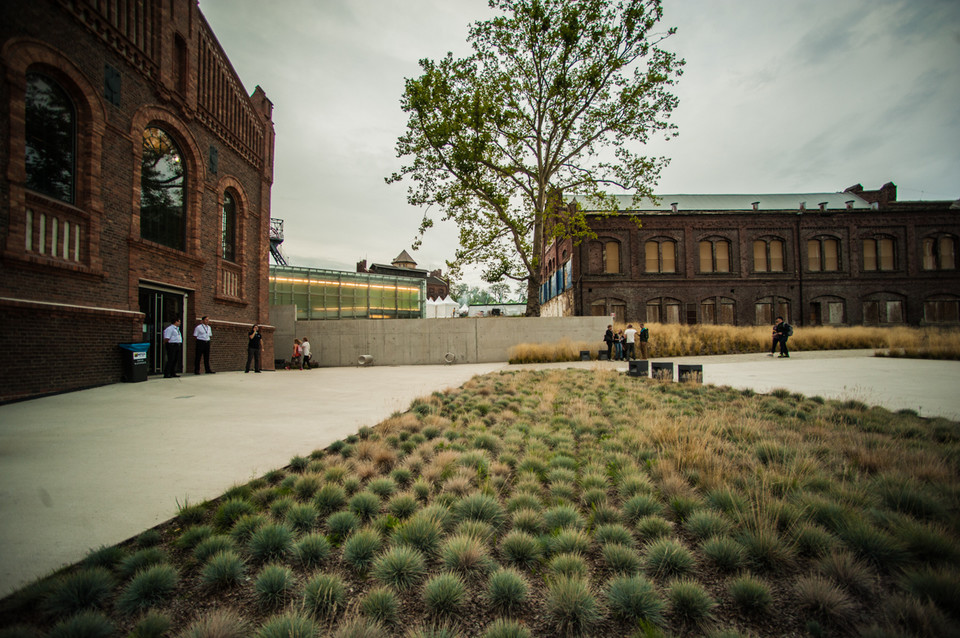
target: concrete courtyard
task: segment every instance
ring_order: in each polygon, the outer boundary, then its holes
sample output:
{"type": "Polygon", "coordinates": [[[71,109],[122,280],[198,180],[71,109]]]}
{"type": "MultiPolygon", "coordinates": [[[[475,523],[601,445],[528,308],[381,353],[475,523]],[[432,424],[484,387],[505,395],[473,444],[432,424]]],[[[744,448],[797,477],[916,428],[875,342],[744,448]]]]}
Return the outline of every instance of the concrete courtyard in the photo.
{"type": "MultiPolygon", "coordinates": [[[[0,406],[0,597],[83,556],[91,549],[123,541],[176,515],[178,503],[197,503],[288,463],[293,456],[306,454],[405,409],[415,398],[460,385],[475,375],[505,370],[565,367],[628,369],[624,362],[579,362],[514,367],[504,363],[323,369],[263,373],[223,372],[213,376],[185,375],[177,379],[152,378],[143,383],[119,384],[0,406]]],[[[960,421],[960,362],[874,358],[871,351],[797,352],[787,361],[758,354],[663,359],[679,363],[703,363],[704,382],[766,392],[778,388],[829,398],[853,399],[894,409],[910,408],[927,417],[941,416],[960,421]]]]}

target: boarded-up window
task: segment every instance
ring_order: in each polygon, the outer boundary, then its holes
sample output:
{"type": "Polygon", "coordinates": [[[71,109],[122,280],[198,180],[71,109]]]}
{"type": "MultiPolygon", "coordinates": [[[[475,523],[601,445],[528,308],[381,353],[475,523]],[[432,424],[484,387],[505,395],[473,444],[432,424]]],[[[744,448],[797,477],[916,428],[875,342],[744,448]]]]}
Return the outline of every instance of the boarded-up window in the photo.
{"type": "Polygon", "coordinates": [[[873,271],[877,270],[877,241],[874,239],[865,239],[863,242],[864,271],[873,271]]]}
{"type": "Polygon", "coordinates": [[[880,318],[879,314],[880,304],[876,301],[863,301],[863,320],[865,324],[876,324],[880,323],[880,318]]]}
{"type": "Polygon", "coordinates": [[[782,241],[778,240],[771,240],[769,244],[770,256],[770,272],[784,272],[784,245],[782,241]]]}
{"type": "Polygon", "coordinates": [[[835,271],[839,270],[839,242],[835,239],[823,239],[823,271],[835,271]]]}
{"type": "Polygon", "coordinates": [[[719,308],[718,320],[718,324],[732,325],[735,323],[734,316],[734,303],[731,301],[721,301],[719,308]]]}
{"type": "Polygon", "coordinates": [[[707,241],[701,241],[699,244],[699,250],[700,272],[713,272],[713,246],[711,242],[707,241]]]}
{"type": "Polygon", "coordinates": [[[661,272],[660,265],[660,257],[659,253],[660,247],[660,242],[652,241],[647,241],[644,246],[645,254],[645,272],[652,273],[656,273],[661,272]]]}
{"type": "Polygon", "coordinates": [[[661,266],[661,272],[666,273],[673,273],[677,272],[676,265],[676,244],[672,241],[665,241],[659,243],[662,255],[661,266]]]}
{"type": "Polygon", "coordinates": [[[730,272],[730,247],[729,242],[723,241],[719,241],[714,244],[715,252],[715,272],[730,272]]]}
{"type": "Polygon", "coordinates": [[[924,302],[924,321],[932,323],[955,323],[960,321],[960,301],[956,300],[929,300],[924,302]]]}
{"type": "Polygon", "coordinates": [[[936,263],[935,248],[936,244],[934,238],[925,238],[922,243],[922,268],[925,270],[932,270],[936,269],[936,263]]]}
{"type": "Polygon", "coordinates": [[[903,321],[902,302],[899,300],[886,301],[886,321],[889,323],[902,323],[903,321]]]}
{"type": "Polygon", "coordinates": [[[606,306],[605,301],[600,301],[591,303],[591,316],[606,316],[606,306]]]}
{"type": "Polygon", "coordinates": [[[881,238],[878,243],[878,251],[879,249],[878,261],[879,269],[883,271],[890,271],[894,269],[894,240],[891,238],[881,238]]]}
{"type": "Polygon", "coordinates": [[[675,324],[680,323],[680,303],[668,303],[665,305],[666,323],[675,324]]]}
{"type": "Polygon", "coordinates": [[[758,325],[773,324],[772,303],[768,302],[758,302],[755,306],[755,323],[758,325]]]}
{"type": "Polygon", "coordinates": [[[714,272],[721,272],[725,273],[730,271],[730,247],[729,242],[722,240],[705,240],[699,242],[699,251],[700,271],[705,273],[714,272]]]}
{"type": "Polygon", "coordinates": [[[821,269],[821,249],[820,242],[817,240],[810,240],[807,242],[808,256],[808,270],[815,272],[819,272],[821,269]]]}
{"type": "Polygon", "coordinates": [[[660,307],[659,302],[655,303],[648,303],[646,306],[646,323],[659,323],[661,318],[660,313],[660,307]]]}
{"type": "Polygon", "coordinates": [[[767,242],[759,240],[753,242],[754,262],[754,268],[756,272],[769,272],[769,266],[767,256],[767,242]]]}
{"type": "Polygon", "coordinates": [[[609,274],[620,274],[620,246],[618,242],[610,241],[604,244],[604,273],[609,274]]]}
{"type": "Polygon", "coordinates": [[[843,302],[827,302],[827,315],[826,319],[828,324],[839,324],[843,323],[843,302]]]}
{"type": "Polygon", "coordinates": [[[701,323],[710,324],[716,324],[716,305],[714,300],[706,300],[701,303],[701,323]]]}
{"type": "Polygon", "coordinates": [[[942,270],[953,270],[956,266],[955,241],[953,237],[943,236],[939,242],[939,268],[942,270]]]}

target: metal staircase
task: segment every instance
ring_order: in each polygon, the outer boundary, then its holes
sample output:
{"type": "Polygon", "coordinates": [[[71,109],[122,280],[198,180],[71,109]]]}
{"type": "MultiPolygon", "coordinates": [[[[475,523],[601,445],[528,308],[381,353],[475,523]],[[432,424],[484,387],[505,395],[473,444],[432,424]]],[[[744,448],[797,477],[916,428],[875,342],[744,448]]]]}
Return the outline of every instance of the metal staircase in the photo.
{"type": "Polygon", "coordinates": [[[270,223],[269,239],[270,241],[270,252],[274,260],[277,265],[286,266],[287,262],[281,251],[280,247],[284,240],[283,223],[282,219],[271,218],[270,223]]]}

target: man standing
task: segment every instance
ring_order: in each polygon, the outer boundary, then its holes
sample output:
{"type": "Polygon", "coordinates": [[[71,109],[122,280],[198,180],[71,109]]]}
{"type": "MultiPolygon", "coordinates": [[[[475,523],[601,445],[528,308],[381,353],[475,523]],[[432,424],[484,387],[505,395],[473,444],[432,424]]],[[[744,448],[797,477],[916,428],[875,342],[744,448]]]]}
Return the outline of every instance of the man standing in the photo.
{"type": "Polygon", "coordinates": [[[212,330],[209,324],[208,316],[203,316],[200,323],[195,328],[193,335],[196,339],[194,372],[195,376],[200,374],[200,362],[202,357],[204,362],[205,372],[208,374],[216,374],[211,368],[209,360],[210,352],[210,342],[212,335],[212,330]]]}
{"type": "Polygon", "coordinates": [[[180,330],[181,318],[175,318],[173,322],[164,330],[163,335],[167,359],[164,369],[164,378],[176,378],[180,377],[176,373],[180,357],[182,342],[182,336],[180,330]]]}
{"type": "Polygon", "coordinates": [[[635,339],[637,332],[632,326],[632,324],[628,324],[628,328],[624,331],[626,355],[628,360],[635,358],[635,339]]]}
{"type": "Polygon", "coordinates": [[[310,369],[311,351],[310,344],[306,335],[302,340],[300,347],[301,351],[301,361],[300,368],[302,371],[305,367],[308,371],[310,369]]]}
{"type": "Polygon", "coordinates": [[[648,352],[649,330],[644,327],[644,323],[640,323],[639,339],[640,353],[640,358],[644,360],[648,359],[648,352]]]}
{"type": "Polygon", "coordinates": [[[260,326],[255,324],[248,333],[248,355],[245,369],[245,373],[249,373],[252,361],[254,364],[254,369],[255,373],[261,373],[261,360],[262,338],[260,332],[260,326]]]}
{"type": "Polygon", "coordinates": [[[614,340],[614,334],[612,329],[613,325],[608,325],[604,335],[603,339],[606,344],[607,348],[607,359],[610,360],[612,359],[612,352],[614,340]]]}
{"type": "Polygon", "coordinates": [[[771,351],[767,356],[773,356],[779,342],[780,348],[779,358],[789,358],[789,351],[787,345],[787,341],[792,332],[792,328],[784,320],[782,316],[777,316],[773,331],[773,338],[771,351]]]}

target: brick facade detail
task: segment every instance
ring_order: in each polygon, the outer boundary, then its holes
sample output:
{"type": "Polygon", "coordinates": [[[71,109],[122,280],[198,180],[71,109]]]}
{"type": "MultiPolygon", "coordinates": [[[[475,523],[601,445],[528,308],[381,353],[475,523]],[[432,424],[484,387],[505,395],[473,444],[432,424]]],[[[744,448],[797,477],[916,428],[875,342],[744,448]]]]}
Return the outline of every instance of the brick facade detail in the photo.
{"type": "Polygon", "coordinates": [[[960,303],[960,265],[956,251],[960,237],[960,201],[897,202],[895,185],[889,183],[877,191],[865,191],[858,185],[843,192],[858,196],[859,208],[805,206],[790,210],[737,209],[675,210],[662,206],[649,210],[630,210],[611,215],[587,215],[596,237],[576,244],[563,238],[546,247],[542,259],[544,281],[567,280],[568,286],[555,286],[542,298],[542,315],[615,315],[618,321],[651,320],[651,306],[672,307],[673,316],[661,311],[661,320],[685,323],[728,323],[751,326],[766,322],[758,306],[769,303],[774,315],[784,313],[794,325],[836,324],[957,325],[956,309],[960,303]],[[730,265],[722,272],[706,272],[700,258],[700,241],[727,241],[730,265]],[[758,269],[754,256],[754,241],[779,241],[783,248],[783,266],[781,271],[758,269]],[[836,240],[839,250],[837,266],[818,270],[810,267],[809,241],[836,240]],[[868,268],[863,241],[884,238],[893,248],[892,262],[882,269],[868,268]],[[654,242],[669,242],[675,253],[673,272],[656,272],[647,254],[654,242]],[[932,268],[924,263],[924,241],[941,241],[953,254],[932,268]],[[607,251],[619,251],[619,263],[610,264],[607,251]],[[717,309],[722,305],[728,314],[722,316],[717,309]],[[566,267],[570,275],[560,277],[566,267]]]}
{"type": "Polygon", "coordinates": [[[181,300],[186,370],[193,371],[193,330],[201,315],[208,315],[214,328],[213,361],[216,370],[241,370],[246,360],[246,333],[252,323],[264,324],[264,368],[273,368],[272,334],[268,312],[268,237],[274,142],[272,105],[260,88],[248,94],[194,0],[101,2],[56,0],[15,0],[0,4],[0,111],[4,134],[0,136],[0,311],[6,331],[0,341],[4,359],[0,374],[0,402],[120,381],[119,342],[144,341],[145,309],[141,307],[141,289],[161,290],[181,300]],[[54,81],[73,105],[76,127],[73,202],[61,201],[28,189],[25,150],[27,74],[40,73],[54,81]],[[185,171],[186,229],[182,251],[142,238],[140,226],[140,175],[143,130],[160,127],[177,145],[185,171]],[[223,259],[221,223],[224,198],[228,191],[236,201],[235,252],[232,260],[223,259]]]}

